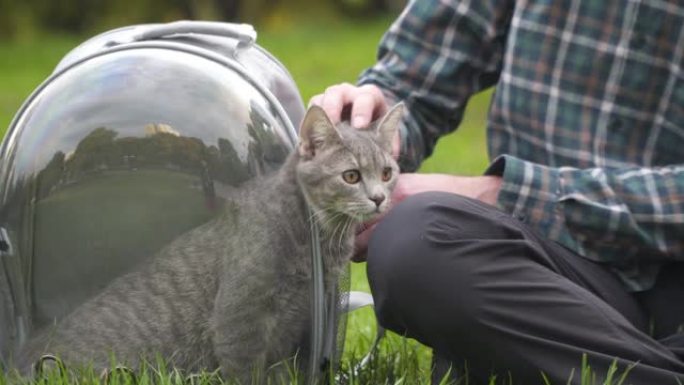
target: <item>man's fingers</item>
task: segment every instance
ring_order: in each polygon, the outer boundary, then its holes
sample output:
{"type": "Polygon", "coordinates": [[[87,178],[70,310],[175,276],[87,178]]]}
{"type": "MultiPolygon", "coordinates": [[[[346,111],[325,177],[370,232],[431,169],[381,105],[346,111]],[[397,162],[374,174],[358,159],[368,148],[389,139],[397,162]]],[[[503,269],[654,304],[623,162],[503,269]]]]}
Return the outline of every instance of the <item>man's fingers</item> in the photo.
{"type": "Polygon", "coordinates": [[[352,103],[355,95],[356,87],[348,83],[340,84],[328,87],[324,93],[320,105],[327,113],[333,123],[338,123],[342,118],[342,112],[345,105],[352,103]]]}
{"type": "Polygon", "coordinates": [[[358,128],[362,128],[368,126],[372,120],[376,119],[385,114],[388,108],[382,92],[376,86],[370,85],[364,85],[356,89],[356,95],[354,99],[351,114],[351,122],[353,127],[358,128]]]}
{"type": "Polygon", "coordinates": [[[345,108],[351,108],[345,112],[352,112],[350,118],[352,125],[356,128],[363,128],[368,126],[373,120],[378,118],[386,113],[388,109],[386,102],[382,93],[379,88],[373,85],[365,85],[358,87],[348,83],[343,83],[328,87],[324,93],[315,96],[310,99],[309,106],[318,105],[322,107],[328,115],[334,124],[348,117],[342,115],[345,111],[345,108]]]}

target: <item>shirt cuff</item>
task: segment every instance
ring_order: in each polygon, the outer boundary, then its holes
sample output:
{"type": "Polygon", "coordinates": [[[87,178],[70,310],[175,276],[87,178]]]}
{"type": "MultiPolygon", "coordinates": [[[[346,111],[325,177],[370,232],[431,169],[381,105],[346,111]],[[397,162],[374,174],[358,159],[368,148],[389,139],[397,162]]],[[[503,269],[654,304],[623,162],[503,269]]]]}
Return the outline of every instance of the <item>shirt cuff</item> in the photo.
{"type": "Polygon", "coordinates": [[[497,200],[498,207],[537,230],[549,239],[556,241],[574,250],[578,251],[579,246],[569,233],[565,223],[562,206],[559,202],[559,198],[563,196],[561,179],[559,170],[530,162],[508,155],[503,155],[496,158],[485,172],[485,175],[494,175],[502,177],[502,184],[497,200]]]}

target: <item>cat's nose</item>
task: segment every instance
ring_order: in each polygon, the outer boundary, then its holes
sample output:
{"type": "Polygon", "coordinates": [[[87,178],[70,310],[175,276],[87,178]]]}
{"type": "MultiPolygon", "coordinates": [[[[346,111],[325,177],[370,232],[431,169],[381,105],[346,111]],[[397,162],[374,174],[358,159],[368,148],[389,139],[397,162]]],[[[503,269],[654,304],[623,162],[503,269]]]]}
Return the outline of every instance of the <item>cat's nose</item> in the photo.
{"type": "Polygon", "coordinates": [[[379,207],[385,199],[386,198],[384,194],[378,194],[371,196],[369,199],[375,203],[376,207],[379,207]]]}

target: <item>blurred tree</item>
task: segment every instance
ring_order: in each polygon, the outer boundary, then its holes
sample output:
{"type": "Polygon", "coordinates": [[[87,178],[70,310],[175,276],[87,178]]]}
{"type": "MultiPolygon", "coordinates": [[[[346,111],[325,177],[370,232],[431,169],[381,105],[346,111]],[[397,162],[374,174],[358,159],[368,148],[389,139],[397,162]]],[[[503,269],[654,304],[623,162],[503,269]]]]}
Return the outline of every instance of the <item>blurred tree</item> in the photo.
{"type": "Polygon", "coordinates": [[[185,19],[216,19],[226,21],[235,21],[240,19],[241,0],[173,0],[169,2],[173,4],[183,13],[185,19]]]}
{"type": "Polygon", "coordinates": [[[29,4],[20,1],[10,0],[0,0],[0,37],[15,37],[20,34],[26,32],[25,29],[31,29],[35,23],[33,19],[29,4]]]}
{"type": "Polygon", "coordinates": [[[161,22],[182,19],[199,19],[232,21],[241,20],[240,10],[243,0],[20,0],[0,0],[0,38],[14,37],[26,30],[34,30],[61,31],[73,33],[92,33],[124,25],[161,22]]]}
{"type": "Polygon", "coordinates": [[[106,0],[24,0],[24,3],[29,6],[35,17],[35,21],[38,22],[40,27],[46,28],[52,30],[60,30],[72,32],[82,32],[91,27],[91,23],[98,18],[104,8],[106,0]]]}
{"type": "Polygon", "coordinates": [[[38,187],[37,194],[39,198],[43,198],[49,195],[53,188],[61,182],[63,177],[65,165],[65,154],[59,150],[53,156],[50,162],[38,174],[37,180],[38,182],[38,187]]]}
{"type": "Polygon", "coordinates": [[[42,30],[86,34],[96,33],[124,25],[165,22],[181,19],[196,19],[230,21],[257,24],[267,21],[275,15],[286,18],[314,16],[318,14],[341,14],[354,17],[373,16],[385,12],[396,12],[402,8],[407,0],[213,0],[0,0],[0,38],[14,37],[27,31],[42,30]]]}
{"type": "Polygon", "coordinates": [[[407,0],[331,0],[336,7],[343,13],[349,16],[360,17],[371,17],[390,12],[397,13],[405,6],[407,0]]]}
{"type": "Polygon", "coordinates": [[[219,14],[221,19],[227,21],[235,21],[239,20],[240,2],[239,0],[216,0],[215,2],[217,10],[219,14]]]}

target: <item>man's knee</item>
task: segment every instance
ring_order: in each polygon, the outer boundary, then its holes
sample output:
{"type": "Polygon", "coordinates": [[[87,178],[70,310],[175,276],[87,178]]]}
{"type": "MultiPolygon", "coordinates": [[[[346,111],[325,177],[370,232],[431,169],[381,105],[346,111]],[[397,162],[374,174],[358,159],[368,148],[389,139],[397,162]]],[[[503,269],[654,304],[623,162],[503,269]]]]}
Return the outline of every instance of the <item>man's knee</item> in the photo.
{"type": "Polygon", "coordinates": [[[413,279],[420,275],[420,269],[429,268],[429,260],[433,247],[426,235],[434,227],[433,222],[441,222],[443,226],[459,226],[456,222],[446,219],[439,219],[443,214],[440,208],[446,198],[445,194],[429,192],[411,196],[393,208],[388,214],[377,226],[371,238],[368,251],[368,272],[371,279],[376,277],[383,281],[390,278],[402,282],[413,279]]]}
{"type": "Polygon", "coordinates": [[[477,276],[471,275],[474,256],[463,254],[471,242],[476,242],[497,232],[486,228],[495,226],[494,216],[503,214],[493,209],[467,198],[451,194],[432,192],[411,196],[391,210],[377,227],[371,239],[368,255],[368,276],[376,303],[376,311],[381,322],[387,327],[401,333],[412,321],[405,318],[422,305],[444,295],[454,296],[465,315],[478,306],[475,290],[477,276]]]}
{"type": "Polygon", "coordinates": [[[453,194],[438,192],[426,192],[409,197],[393,208],[377,226],[371,238],[368,252],[369,274],[373,274],[377,271],[412,276],[416,270],[424,267],[441,252],[450,251],[458,252],[459,245],[470,240],[505,239],[512,239],[521,237],[520,231],[503,212],[473,199],[453,194]]]}

